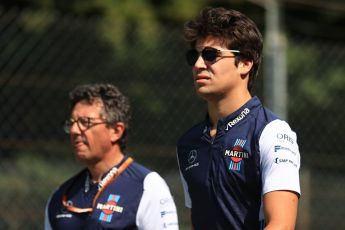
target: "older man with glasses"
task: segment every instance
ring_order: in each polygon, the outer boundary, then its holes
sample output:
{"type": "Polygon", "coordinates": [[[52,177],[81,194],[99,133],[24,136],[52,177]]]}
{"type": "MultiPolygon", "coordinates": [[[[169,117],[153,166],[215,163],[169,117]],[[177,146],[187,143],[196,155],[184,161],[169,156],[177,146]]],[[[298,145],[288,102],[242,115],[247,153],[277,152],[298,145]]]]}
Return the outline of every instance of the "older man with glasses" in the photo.
{"type": "Polygon", "coordinates": [[[79,85],[70,94],[70,98],[72,109],[70,118],[64,123],[64,131],[69,134],[76,158],[87,167],[62,184],[53,194],[47,203],[45,218],[45,229],[129,229],[156,230],[167,229],[178,230],[176,207],[168,186],[158,173],[152,171],[133,161],[133,159],[124,153],[126,145],[126,137],[130,115],[130,106],[128,100],[115,86],[108,84],[79,85]]]}

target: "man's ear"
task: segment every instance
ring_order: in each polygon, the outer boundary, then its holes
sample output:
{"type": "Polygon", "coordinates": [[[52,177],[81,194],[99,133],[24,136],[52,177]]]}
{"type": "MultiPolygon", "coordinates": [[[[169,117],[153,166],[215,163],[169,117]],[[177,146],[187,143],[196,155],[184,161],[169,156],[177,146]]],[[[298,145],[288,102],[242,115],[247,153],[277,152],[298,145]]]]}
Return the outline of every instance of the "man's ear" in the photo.
{"type": "Polygon", "coordinates": [[[120,139],[123,135],[125,130],[125,124],[122,122],[117,122],[110,128],[110,132],[111,142],[114,143],[120,139]]]}
{"type": "Polygon", "coordinates": [[[250,71],[253,66],[253,61],[251,60],[241,60],[238,64],[238,70],[241,76],[244,77],[248,75],[250,71]]]}

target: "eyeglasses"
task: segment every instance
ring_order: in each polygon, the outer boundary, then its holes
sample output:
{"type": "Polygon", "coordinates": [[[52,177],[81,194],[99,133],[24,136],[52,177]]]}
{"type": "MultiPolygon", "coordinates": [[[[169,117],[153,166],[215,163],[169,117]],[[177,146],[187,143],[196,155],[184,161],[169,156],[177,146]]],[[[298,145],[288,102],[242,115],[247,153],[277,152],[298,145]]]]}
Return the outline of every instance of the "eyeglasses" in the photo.
{"type": "Polygon", "coordinates": [[[68,135],[70,132],[71,128],[75,122],[76,122],[81,132],[83,132],[92,127],[96,125],[108,123],[105,121],[96,122],[93,120],[99,119],[101,118],[83,117],[79,117],[79,118],[75,120],[76,119],[71,118],[65,121],[63,128],[64,128],[64,130],[68,135]]]}
{"type": "MultiPolygon", "coordinates": [[[[200,52],[195,49],[190,49],[186,54],[186,58],[187,62],[190,66],[194,66],[200,55],[203,59],[204,61],[211,62],[215,62],[217,57],[220,57],[221,52],[225,52],[240,53],[240,52],[241,51],[237,50],[217,49],[212,47],[206,47],[200,52]]],[[[228,56],[231,57],[236,57],[234,56],[228,56]]]]}

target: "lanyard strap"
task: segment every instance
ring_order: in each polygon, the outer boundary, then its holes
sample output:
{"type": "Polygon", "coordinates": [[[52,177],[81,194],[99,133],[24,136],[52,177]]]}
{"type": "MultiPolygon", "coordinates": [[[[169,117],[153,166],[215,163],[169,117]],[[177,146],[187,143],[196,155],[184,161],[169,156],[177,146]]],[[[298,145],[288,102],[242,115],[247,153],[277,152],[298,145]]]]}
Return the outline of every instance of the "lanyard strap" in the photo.
{"type": "Polygon", "coordinates": [[[111,178],[107,181],[104,184],[101,188],[96,194],[93,200],[93,203],[92,208],[94,208],[96,204],[96,202],[102,191],[107,187],[123,172],[133,161],[134,160],[130,157],[128,157],[124,163],[120,165],[120,166],[117,171],[113,176],[112,178],[111,178]]]}
{"type": "Polygon", "coordinates": [[[105,189],[122,173],[133,161],[134,160],[130,157],[128,157],[125,162],[122,163],[116,172],[113,173],[112,177],[104,182],[104,183],[97,192],[93,200],[91,208],[79,208],[72,205],[67,201],[67,194],[63,195],[62,200],[63,205],[67,210],[75,213],[79,213],[92,212],[100,195],[104,189],[105,189]]]}

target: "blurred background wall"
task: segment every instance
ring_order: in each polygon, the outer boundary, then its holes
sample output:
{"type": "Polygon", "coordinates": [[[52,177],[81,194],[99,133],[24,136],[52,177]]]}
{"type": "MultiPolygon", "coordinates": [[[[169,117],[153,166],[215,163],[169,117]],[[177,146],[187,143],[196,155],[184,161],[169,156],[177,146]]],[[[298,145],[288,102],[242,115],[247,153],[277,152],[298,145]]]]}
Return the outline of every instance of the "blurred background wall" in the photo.
{"type": "Polygon", "coordinates": [[[128,153],[138,161],[161,174],[168,183],[177,203],[181,230],[189,229],[189,215],[183,204],[183,196],[175,156],[175,145],[178,137],[189,127],[204,118],[206,110],[205,104],[194,93],[190,68],[185,64],[184,53],[187,47],[182,38],[183,22],[192,18],[206,5],[230,7],[242,11],[256,22],[265,36],[269,36],[270,22],[277,20],[273,27],[279,30],[277,56],[281,62],[280,74],[270,71],[275,59],[270,50],[266,49],[260,77],[256,83],[255,92],[267,106],[286,118],[297,133],[302,160],[301,173],[302,192],[297,229],[345,229],[345,156],[342,152],[345,133],[345,64],[345,2],[341,0],[275,0],[277,17],[269,17],[268,0],[233,1],[197,0],[130,0],[126,1],[70,0],[0,0],[0,225],[0,229],[42,229],[45,204],[49,196],[59,184],[80,170],[82,166],[75,161],[68,140],[62,129],[62,122],[69,117],[68,91],[82,83],[109,82],[118,86],[130,99],[133,110],[133,118],[130,129],[128,153]],[[283,76],[285,84],[271,83],[283,76]],[[286,97],[281,101],[271,100],[282,95],[286,97]]]}

